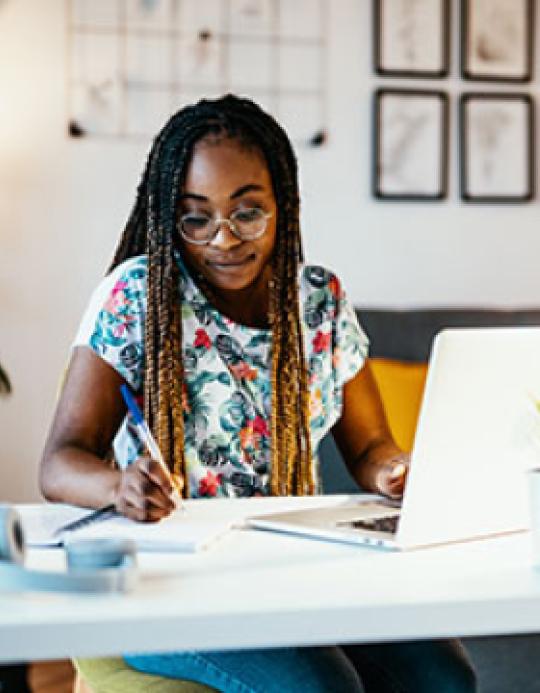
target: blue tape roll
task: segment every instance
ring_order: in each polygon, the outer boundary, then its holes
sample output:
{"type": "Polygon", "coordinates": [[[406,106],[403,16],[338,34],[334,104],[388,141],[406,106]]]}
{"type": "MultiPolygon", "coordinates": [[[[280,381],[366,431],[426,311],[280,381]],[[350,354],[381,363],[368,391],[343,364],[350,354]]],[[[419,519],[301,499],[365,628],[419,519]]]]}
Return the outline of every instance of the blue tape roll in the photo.
{"type": "Polygon", "coordinates": [[[72,539],[65,545],[68,572],[60,572],[29,570],[24,567],[25,545],[22,521],[14,507],[7,505],[0,505],[0,590],[17,591],[28,590],[82,592],[102,592],[129,591],[135,586],[137,577],[136,568],[136,552],[134,543],[130,540],[117,538],[103,539],[72,539]]]}

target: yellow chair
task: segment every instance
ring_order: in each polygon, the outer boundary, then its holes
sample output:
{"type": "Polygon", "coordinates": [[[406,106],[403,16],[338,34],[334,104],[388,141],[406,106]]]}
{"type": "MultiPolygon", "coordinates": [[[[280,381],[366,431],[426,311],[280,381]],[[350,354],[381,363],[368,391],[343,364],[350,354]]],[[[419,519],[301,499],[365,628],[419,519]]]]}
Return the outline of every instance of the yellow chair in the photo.
{"type": "Polygon", "coordinates": [[[369,361],[381,395],[390,427],[397,444],[408,453],[412,448],[417,419],[422,398],[427,372],[427,364],[420,362],[407,362],[389,359],[376,358],[369,361]]]}
{"type": "Polygon", "coordinates": [[[121,657],[113,658],[73,659],[76,672],[74,687],[74,693],[141,693],[145,692],[158,693],[207,693],[215,690],[197,682],[173,679],[141,673],[128,666],[121,657]]]}

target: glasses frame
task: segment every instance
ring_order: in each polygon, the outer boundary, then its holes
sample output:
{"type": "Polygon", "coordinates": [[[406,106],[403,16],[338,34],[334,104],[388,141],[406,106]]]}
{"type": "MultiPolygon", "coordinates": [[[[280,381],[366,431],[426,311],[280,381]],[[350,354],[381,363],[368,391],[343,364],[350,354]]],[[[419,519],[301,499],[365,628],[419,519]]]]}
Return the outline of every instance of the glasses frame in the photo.
{"type": "MultiPolygon", "coordinates": [[[[188,243],[199,246],[207,245],[213,241],[217,235],[221,226],[226,224],[234,236],[241,241],[245,241],[256,240],[264,235],[268,227],[268,221],[274,213],[261,211],[265,223],[261,230],[257,235],[246,238],[239,232],[232,218],[217,218],[209,217],[209,221],[213,222],[214,226],[214,233],[208,239],[200,240],[195,240],[186,235],[183,228],[183,221],[189,214],[184,215],[178,220],[177,227],[182,238],[188,243]]],[[[255,207],[251,209],[259,209],[261,208],[255,207]]]]}

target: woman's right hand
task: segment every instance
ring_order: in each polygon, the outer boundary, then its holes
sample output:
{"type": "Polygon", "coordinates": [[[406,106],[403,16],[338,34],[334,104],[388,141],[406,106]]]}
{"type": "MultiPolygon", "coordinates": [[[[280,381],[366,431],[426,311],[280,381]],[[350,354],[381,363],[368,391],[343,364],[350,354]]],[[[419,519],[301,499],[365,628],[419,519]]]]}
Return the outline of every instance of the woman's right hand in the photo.
{"type": "Polygon", "coordinates": [[[149,522],[156,521],[170,514],[175,506],[172,496],[172,480],[167,470],[149,456],[142,456],[122,471],[110,462],[110,452],[114,438],[126,415],[126,407],[119,388],[126,382],[119,373],[88,347],[78,345],[74,350],[58,405],[42,458],[40,472],[40,484],[43,495],[47,500],[72,504],[90,508],[98,508],[114,504],[118,512],[134,520],[149,522]]]}
{"type": "Polygon", "coordinates": [[[160,464],[148,456],[142,456],[135,461],[122,471],[116,494],[115,505],[118,512],[133,520],[144,522],[155,522],[169,515],[176,507],[172,496],[173,488],[170,478],[160,464]]]}

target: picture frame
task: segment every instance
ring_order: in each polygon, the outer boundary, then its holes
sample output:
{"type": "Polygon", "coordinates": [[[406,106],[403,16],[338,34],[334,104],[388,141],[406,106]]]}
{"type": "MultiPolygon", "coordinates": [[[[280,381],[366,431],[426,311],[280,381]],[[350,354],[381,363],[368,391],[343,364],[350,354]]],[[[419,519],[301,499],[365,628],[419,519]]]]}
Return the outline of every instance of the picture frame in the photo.
{"type": "Polygon", "coordinates": [[[372,191],[375,198],[383,200],[402,200],[433,201],[442,200],[447,196],[448,184],[449,99],[445,92],[424,90],[380,89],[374,93],[374,137],[372,191]]]}
{"type": "Polygon", "coordinates": [[[460,137],[460,186],[461,198],[468,202],[503,203],[523,203],[532,200],[535,194],[535,126],[534,103],[530,95],[525,93],[478,93],[471,92],[462,94],[460,101],[459,129],[460,137]]]}
{"type": "Polygon", "coordinates": [[[533,72],[534,38],[534,0],[461,0],[461,67],[462,77],[466,80],[523,83],[531,81],[533,72]]]}
{"type": "Polygon", "coordinates": [[[374,40],[374,71],[381,76],[409,78],[442,78],[448,76],[450,57],[450,0],[417,0],[413,3],[408,0],[373,0],[374,40]]]}

